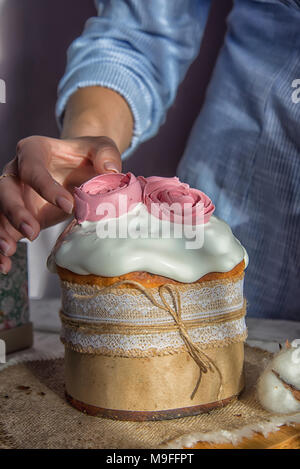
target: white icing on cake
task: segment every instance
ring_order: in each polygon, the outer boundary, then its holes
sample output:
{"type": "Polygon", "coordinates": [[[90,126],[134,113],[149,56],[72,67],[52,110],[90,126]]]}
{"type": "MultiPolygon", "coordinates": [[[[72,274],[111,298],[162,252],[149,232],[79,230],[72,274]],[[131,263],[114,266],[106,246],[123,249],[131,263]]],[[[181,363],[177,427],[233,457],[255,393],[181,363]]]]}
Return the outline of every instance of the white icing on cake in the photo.
{"type": "MultiPolygon", "coordinates": [[[[247,253],[240,243],[234,236],[230,228],[224,221],[212,216],[209,222],[196,228],[199,239],[204,235],[203,245],[195,249],[187,249],[187,242],[193,241],[184,234],[179,238],[172,237],[166,238],[161,237],[162,230],[166,228],[165,221],[159,220],[149,213],[142,202],[132,210],[116,219],[95,222],[85,221],[80,225],[76,225],[66,236],[57,251],[49,257],[48,266],[51,270],[55,270],[55,264],[81,275],[92,274],[102,276],[113,277],[136,271],[143,271],[167,277],[185,283],[194,282],[209,272],[226,272],[231,270],[244,259],[247,266],[248,260],[247,253]],[[134,239],[130,237],[122,238],[100,238],[97,234],[101,229],[105,229],[116,225],[119,230],[123,230],[125,226],[138,227],[147,237],[138,236],[134,239]],[[149,237],[149,226],[151,226],[152,237],[149,237]]],[[[171,234],[176,227],[171,223],[171,234]]]]}

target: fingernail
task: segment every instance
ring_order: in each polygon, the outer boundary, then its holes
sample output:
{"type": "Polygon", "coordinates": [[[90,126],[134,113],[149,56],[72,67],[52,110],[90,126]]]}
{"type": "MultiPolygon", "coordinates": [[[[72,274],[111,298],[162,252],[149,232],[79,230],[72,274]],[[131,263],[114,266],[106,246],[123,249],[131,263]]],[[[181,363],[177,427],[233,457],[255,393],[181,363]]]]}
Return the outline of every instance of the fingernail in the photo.
{"type": "Polygon", "coordinates": [[[115,163],[111,161],[106,161],[108,162],[104,162],[104,168],[107,172],[108,171],[116,173],[119,173],[119,170],[116,164],[115,163]]]}
{"type": "Polygon", "coordinates": [[[34,236],[34,232],[32,228],[27,223],[23,222],[22,222],[20,226],[20,230],[28,239],[32,240],[34,236]]]}
{"type": "Polygon", "coordinates": [[[0,240],[0,250],[2,254],[6,256],[8,253],[10,248],[9,244],[5,241],[1,239],[0,240]]]}
{"type": "Polygon", "coordinates": [[[7,271],[6,270],[2,264],[0,264],[0,273],[6,275],[7,275],[7,271]]]}
{"type": "Polygon", "coordinates": [[[62,196],[58,196],[56,200],[57,205],[65,212],[71,214],[73,210],[73,203],[66,198],[62,196]]]}

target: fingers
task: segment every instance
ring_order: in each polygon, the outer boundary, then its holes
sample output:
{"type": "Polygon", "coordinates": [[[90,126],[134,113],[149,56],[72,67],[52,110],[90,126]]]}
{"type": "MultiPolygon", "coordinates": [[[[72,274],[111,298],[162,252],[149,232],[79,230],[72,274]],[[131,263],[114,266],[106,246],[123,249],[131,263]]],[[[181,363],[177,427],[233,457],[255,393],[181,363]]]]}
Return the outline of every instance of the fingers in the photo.
{"type": "Polygon", "coordinates": [[[22,181],[34,189],[45,200],[55,205],[70,215],[73,210],[73,198],[70,192],[53,179],[48,170],[48,162],[54,157],[52,141],[55,140],[44,137],[35,136],[24,139],[18,143],[17,150],[18,176],[22,181]]]}
{"type": "Polygon", "coordinates": [[[69,180],[72,168],[78,172],[81,166],[83,174],[87,172],[87,161],[91,162],[96,173],[120,172],[122,168],[121,155],[115,143],[109,137],[81,137],[73,139],[61,140],[37,136],[33,136],[20,141],[17,147],[18,174],[21,180],[32,188],[41,196],[46,200],[60,208],[68,214],[72,213],[74,201],[72,196],[68,190],[57,182],[51,175],[48,168],[56,166],[61,169],[61,173],[65,173],[67,167],[69,169],[69,180]]]}
{"type": "Polygon", "coordinates": [[[5,168],[4,173],[14,175],[0,179],[0,272],[8,272],[11,267],[9,256],[13,255],[16,249],[16,242],[23,237],[33,240],[37,237],[40,231],[40,224],[31,212],[39,214],[38,219],[48,218],[43,221],[46,227],[64,217],[64,212],[70,214],[73,210],[73,198],[71,194],[64,186],[73,188],[74,182],[81,179],[80,184],[97,173],[120,172],[122,168],[121,155],[115,143],[109,137],[83,137],[65,140],[61,140],[37,136],[33,136],[20,141],[17,146],[17,156],[5,168]],[[31,211],[25,194],[40,195],[46,201],[55,206],[51,212],[47,206],[43,208],[41,203],[36,211],[31,211]],[[51,219],[49,212],[53,215],[51,219]],[[56,182],[60,181],[63,185],[56,182]]]}
{"type": "Polygon", "coordinates": [[[93,146],[89,155],[95,169],[99,174],[110,172],[114,172],[116,173],[121,172],[122,168],[121,156],[119,151],[115,143],[110,139],[106,137],[101,137],[102,140],[100,145],[96,146],[93,146]]]}
{"type": "Polygon", "coordinates": [[[15,253],[17,245],[17,241],[23,237],[22,234],[15,230],[4,215],[0,213],[0,273],[7,274],[11,267],[11,262],[8,256],[12,256],[15,253]]]}
{"type": "MultiPolygon", "coordinates": [[[[36,239],[40,231],[40,225],[33,213],[24,194],[28,194],[28,189],[33,189],[32,194],[36,193],[49,203],[69,214],[73,211],[73,198],[70,192],[52,177],[51,173],[66,186],[68,179],[79,177],[83,178],[92,172],[100,173],[115,172],[120,172],[122,167],[120,153],[116,145],[109,137],[83,137],[65,140],[52,139],[45,137],[33,136],[20,141],[17,146],[17,157],[6,166],[4,173],[16,175],[0,179],[0,211],[11,228],[16,231],[12,239],[24,236],[30,240],[36,239]]],[[[11,255],[15,247],[14,242],[10,240],[10,232],[6,230],[9,236],[0,230],[0,253],[11,255]]],[[[53,211],[55,220],[60,218],[60,211],[53,211]]],[[[42,218],[42,210],[37,212],[42,218]]],[[[50,212],[47,208],[45,215],[50,212]]],[[[49,223],[45,220],[45,225],[49,223]]]]}
{"type": "Polygon", "coordinates": [[[19,172],[21,180],[35,190],[42,198],[61,209],[66,213],[71,214],[73,210],[73,199],[72,195],[52,178],[48,171],[42,163],[34,161],[34,158],[28,158],[26,165],[22,166],[19,172]]]}
{"type": "Polygon", "coordinates": [[[65,142],[72,146],[73,152],[82,156],[85,160],[88,159],[92,163],[96,173],[100,174],[110,172],[120,172],[122,169],[121,155],[114,141],[110,138],[101,136],[102,137],[83,137],[67,140],[65,142]]]}
{"type": "MultiPolygon", "coordinates": [[[[8,176],[0,181],[0,207],[1,213],[5,216],[12,226],[12,228],[28,239],[32,240],[36,238],[40,231],[40,225],[34,217],[25,206],[18,178],[8,176]]],[[[15,237],[18,235],[14,232],[15,237]]]]}
{"type": "Polygon", "coordinates": [[[12,263],[10,258],[5,256],[0,253],[0,273],[3,274],[7,274],[10,270],[12,266],[12,263]]]}
{"type": "Polygon", "coordinates": [[[7,256],[11,256],[15,253],[16,249],[16,241],[11,237],[9,235],[5,229],[1,226],[0,227],[0,254],[7,257],[7,256]]]}

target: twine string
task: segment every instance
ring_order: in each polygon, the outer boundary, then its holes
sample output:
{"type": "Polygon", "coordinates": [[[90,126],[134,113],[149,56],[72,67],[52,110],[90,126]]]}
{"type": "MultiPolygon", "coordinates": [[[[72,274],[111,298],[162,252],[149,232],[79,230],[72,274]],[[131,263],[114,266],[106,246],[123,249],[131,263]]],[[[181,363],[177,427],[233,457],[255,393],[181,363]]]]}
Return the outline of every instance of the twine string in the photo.
{"type": "Polygon", "coordinates": [[[192,341],[182,319],[182,307],[180,293],[173,285],[169,284],[161,285],[158,289],[159,294],[162,304],[159,303],[151,292],[136,281],[130,280],[122,280],[110,285],[99,289],[99,292],[89,295],[74,293],[75,297],[83,299],[91,299],[96,297],[103,292],[126,284],[134,287],[143,293],[151,302],[155,306],[166,311],[171,315],[186,346],[188,352],[199,368],[199,377],[190,398],[193,399],[200,385],[202,379],[202,375],[209,371],[213,373],[216,371],[219,377],[219,386],[217,399],[219,399],[223,388],[222,375],[219,369],[213,361],[201,350],[199,346],[192,341]],[[173,309],[166,299],[165,292],[168,292],[173,301],[175,308],[173,309]]]}

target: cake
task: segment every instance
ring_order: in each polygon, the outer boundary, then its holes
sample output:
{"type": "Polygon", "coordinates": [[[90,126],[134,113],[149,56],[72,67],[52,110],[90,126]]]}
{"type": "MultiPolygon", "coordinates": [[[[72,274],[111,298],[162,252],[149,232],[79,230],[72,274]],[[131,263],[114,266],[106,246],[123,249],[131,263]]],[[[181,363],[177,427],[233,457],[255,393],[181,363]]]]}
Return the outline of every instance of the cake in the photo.
{"type": "Polygon", "coordinates": [[[244,343],[247,332],[245,322],[246,303],[243,294],[244,269],[247,265],[247,253],[226,223],[213,215],[214,207],[209,197],[175,178],[135,177],[132,173],[99,175],[75,190],[75,217],[58,239],[48,260],[48,267],[60,276],[62,291],[62,305],[60,313],[62,324],[61,339],[65,346],[65,383],[67,399],[73,406],[91,415],[128,420],[157,420],[197,414],[225,405],[238,396],[243,388],[244,343]]]}

